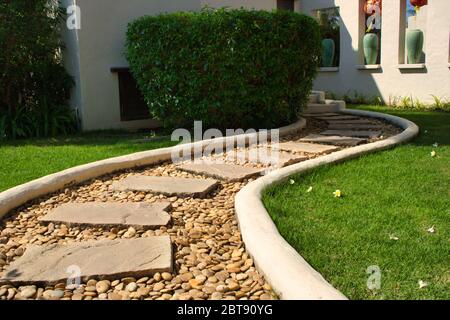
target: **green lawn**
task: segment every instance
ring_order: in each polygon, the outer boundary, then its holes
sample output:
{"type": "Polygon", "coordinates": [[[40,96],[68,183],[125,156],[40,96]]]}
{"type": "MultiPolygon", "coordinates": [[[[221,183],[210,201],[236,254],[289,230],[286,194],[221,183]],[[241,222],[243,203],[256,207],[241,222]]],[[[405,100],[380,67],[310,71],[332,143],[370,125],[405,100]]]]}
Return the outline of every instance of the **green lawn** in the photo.
{"type": "Polygon", "coordinates": [[[337,165],[323,167],[309,173],[292,177],[294,184],[287,182],[267,190],[262,199],[284,238],[315,268],[331,283],[351,299],[450,299],[450,113],[398,111],[382,107],[366,107],[360,106],[356,108],[392,113],[411,120],[421,127],[421,135],[411,143],[389,150],[366,156],[337,165]],[[365,272],[369,266],[378,266],[381,271],[381,289],[369,290],[366,285],[369,275],[365,272]],[[342,191],[343,198],[335,198],[332,193],[338,189],[342,191]],[[419,280],[428,283],[426,287],[419,289],[419,280]],[[435,234],[426,230],[435,226],[435,234]],[[436,151],[436,157],[431,156],[432,150],[436,151]],[[310,186],[314,187],[311,192],[307,192],[310,186]]]}
{"type": "Polygon", "coordinates": [[[95,132],[68,137],[61,137],[53,139],[44,139],[20,140],[12,142],[0,143],[0,192],[25,182],[78,165],[87,163],[103,159],[132,153],[175,145],[167,138],[156,139],[152,141],[145,142],[139,141],[149,135],[141,134],[131,134],[111,131],[113,132],[95,132]]]}

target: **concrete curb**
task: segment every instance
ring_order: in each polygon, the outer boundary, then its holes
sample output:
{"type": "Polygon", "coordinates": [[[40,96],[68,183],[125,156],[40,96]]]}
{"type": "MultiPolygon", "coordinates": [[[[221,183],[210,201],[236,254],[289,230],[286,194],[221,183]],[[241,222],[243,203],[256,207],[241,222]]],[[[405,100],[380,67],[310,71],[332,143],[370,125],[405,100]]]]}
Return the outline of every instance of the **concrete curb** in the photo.
{"type": "MultiPolygon", "coordinates": [[[[262,132],[246,134],[207,140],[165,148],[141,152],[99,161],[75,167],[49,175],[15,187],[0,193],[0,219],[7,213],[31,200],[70,186],[107,174],[122,170],[141,167],[159,163],[171,160],[173,154],[184,154],[190,151],[193,155],[203,151],[207,146],[210,150],[216,147],[224,147],[228,145],[233,145],[237,142],[243,142],[247,145],[252,143],[259,138],[263,138],[267,135],[262,132]]],[[[296,122],[296,123],[280,128],[278,133],[282,136],[297,132],[305,127],[306,122],[303,118],[296,122]]]]}
{"type": "Polygon", "coordinates": [[[384,140],[343,150],[274,171],[244,187],[237,195],[235,199],[235,209],[241,232],[247,251],[253,258],[257,268],[263,274],[281,299],[292,300],[342,300],[347,299],[343,294],[334,288],[315,270],[305,261],[302,257],[280,234],[261,201],[262,192],[270,186],[284,181],[293,174],[309,171],[323,165],[339,162],[358,157],[365,154],[390,148],[413,139],[419,132],[419,127],[410,121],[398,117],[374,112],[355,110],[343,110],[344,113],[362,116],[372,117],[388,121],[404,129],[402,133],[384,140]]]}

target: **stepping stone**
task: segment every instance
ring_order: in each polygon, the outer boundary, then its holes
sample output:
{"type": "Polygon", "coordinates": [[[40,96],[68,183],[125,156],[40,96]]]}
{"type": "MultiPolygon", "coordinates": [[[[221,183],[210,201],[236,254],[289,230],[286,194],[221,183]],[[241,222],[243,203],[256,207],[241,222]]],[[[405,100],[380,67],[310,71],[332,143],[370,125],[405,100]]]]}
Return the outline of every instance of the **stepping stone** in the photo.
{"type": "Polygon", "coordinates": [[[133,175],[135,176],[130,176],[120,181],[117,181],[112,184],[111,189],[115,191],[139,191],[157,193],[169,196],[184,196],[201,197],[205,196],[215,189],[219,185],[218,181],[211,179],[198,179],[188,178],[166,177],[162,177],[139,175],[133,175]]]}
{"type": "Polygon", "coordinates": [[[334,129],[341,130],[345,129],[356,130],[381,130],[383,126],[371,124],[343,124],[329,123],[328,128],[329,129],[334,129]]]}
{"type": "Polygon", "coordinates": [[[366,142],[366,139],[362,139],[358,138],[341,136],[327,136],[316,134],[311,134],[299,140],[300,141],[310,142],[314,142],[328,144],[344,146],[355,146],[360,144],[366,142]]]}
{"type": "Polygon", "coordinates": [[[131,276],[137,278],[153,275],[158,272],[172,272],[173,266],[171,241],[169,236],[157,236],[145,238],[113,240],[103,240],[73,243],[66,245],[53,244],[41,246],[33,245],[28,246],[23,256],[12,262],[4,272],[0,283],[10,283],[14,285],[30,284],[49,285],[67,281],[71,274],[71,268],[76,267],[80,272],[79,276],[83,281],[89,278],[104,279],[122,278],[131,276]]]}
{"type": "Polygon", "coordinates": [[[280,168],[294,164],[302,161],[308,159],[308,157],[301,155],[296,155],[291,153],[280,151],[275,151],[269,148],[258,147],[248,149],[243,152],[239,152],[234,156],[227,157],[227,160],[236,160],[237,163],[241,163],[248,162],[257,164],[258,163],[275,167],[280,168]]]}
{"type": "Polygon", "coordinates": [[[285,143],[280,143],[271,147],[280,150],[292,152],[300,152],[320,154],[337,150],[339,148],[335,146],[324,145],[311,143],[295,142],[283,142],[285,143]]]}
{"type": "Polygon", "coordinates": [[[380,131],[366,131],[346,130],[328,130],[323,132],[319,134],[325,135],[329,135],[334,136],[332,135],[343,136],[355,137],[372,138],[376,138],[380,136],[381,136],[382,132],[380,131]]]}
{"type": "Polygon", "coordinates": [[[188,172],[196,174],[203,175],[220,179],[232,182],[242,181],[242,180],[250,178],[254,176],[261,175],[264,171],[264,169],[251,168],[237,165],[222,163],[216,163],[208,161],[200,161],[178,166],[178,169],[188,172]]]}
{"type": "Polygon", "coordinates": [[[167,225],[170,221],[170,215],[166,212],[171,206],[170,202],[152,203],[118,203],[96,202],[90,203],[66,203],[56,208],[46,215],[38,219],[40,222],[46,222],[63,223],[69,225],[91,226],[100,227],[124,226],[149,229],[167,225]]]}
{"type": "Polygon", "coordinates": [[[371,120],[363,119],[352,119],[348,120],[328,120],[326,121],[330,124],[364,124],[373,125],[373,122],[369,121],[371,120]]]}
{"type": "Polygon", "coordinates": [[[338,116],[323,116],[317,117],[318,119],[327,121],[340,120],[356,120],[361,118],[359,118],[354,116],[344,115],[340,115],[338,116]]]}

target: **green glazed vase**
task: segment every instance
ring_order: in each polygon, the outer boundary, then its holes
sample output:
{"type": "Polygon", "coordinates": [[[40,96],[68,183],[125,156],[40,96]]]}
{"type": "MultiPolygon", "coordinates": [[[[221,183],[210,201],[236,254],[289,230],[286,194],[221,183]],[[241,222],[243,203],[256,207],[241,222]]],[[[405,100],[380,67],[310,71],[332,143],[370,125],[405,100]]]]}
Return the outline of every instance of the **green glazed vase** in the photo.
{"type": "Polygon", "coordinates": [[[332,67],[335,55],[335,43],[333,39],[324,39],[322,42],[322,67],[332,67]]]}
{"type": "Polygon", "coordinates": [[[364,37],[363,39],[363,43],[365,60],[367,65],[372,65],[377,63],[378,56],[379,52],[379,39],[377,34],[373,33],[367,33],[364,37]]]}
{"type": "Polygon", "coordinates": [[[406,40],[407,54],[408,64],[416,64],[421,62],[424,40],[424,35],[422,31],[418,29],[413,29],[415,30],[408,30],[408,31],[406,35],[406,40]]]}

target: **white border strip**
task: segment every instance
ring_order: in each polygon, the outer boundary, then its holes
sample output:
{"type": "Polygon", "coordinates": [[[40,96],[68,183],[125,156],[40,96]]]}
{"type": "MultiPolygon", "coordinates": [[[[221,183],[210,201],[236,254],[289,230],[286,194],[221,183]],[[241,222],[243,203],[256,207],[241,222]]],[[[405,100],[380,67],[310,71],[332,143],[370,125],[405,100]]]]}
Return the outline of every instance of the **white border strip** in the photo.
{"type": "MultiPolygon", "coordinates": [[[[207,147],[212,149],[215,145],[224,147],[232,143],[245,141],[246,145],[260,137],[265,137],[262,132],[211,139],[188,144],[136,153],[129,155],[107,159],[71,168],[54,174],[48,175],[33,181],[23,184],[0,193],[0,219],[9,212],[31,200],[70,186],[117,171],[151,165],[171,160],[172,152],[179,152],[191,148],[192,152],[198,152],[198,150],[203,150],[207,147]]],[[[280,136],[291,134],[297,132],[305,127],[306,123],[305,119],[301,119],[294,124],[280,128],[279,131],[280,136]]]]}
{"type": "Polygon", "coordinates": [[[381,119],[386,120],[404,129],[402,133],[384,140],[347,149],[277,170],[249,184],[238,193],[235,199],[235,205],[236,213],[243,239],[247,250],[253,258],[258,270],[263,274],[281,299],[294,300],[316,300],[347,299],[343,294],[334,288],[296,252],[279,233],[274,223],[267,212],[261,200],[262,193],[268,186],[285,181],[290,175],[308,171],[326,164],[335,163],[357,157],[369,153],[389,148],[413,139],[419,132],[419,127],[412,122],[395,116],[373,112],[357,110],[342,110],[344,113],[381,119]]]}

